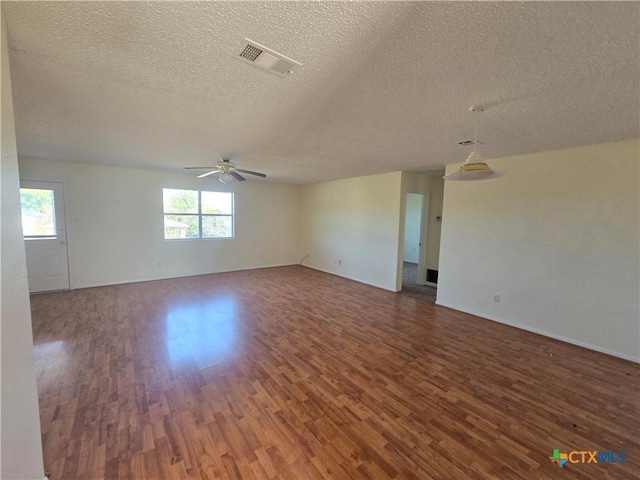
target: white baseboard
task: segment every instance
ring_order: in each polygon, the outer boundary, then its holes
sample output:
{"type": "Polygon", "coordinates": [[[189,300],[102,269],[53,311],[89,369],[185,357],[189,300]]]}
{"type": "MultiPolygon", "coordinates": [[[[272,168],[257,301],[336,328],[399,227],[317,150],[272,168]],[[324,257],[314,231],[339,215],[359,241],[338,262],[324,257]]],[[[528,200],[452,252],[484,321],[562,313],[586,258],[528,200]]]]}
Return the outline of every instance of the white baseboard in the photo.
{"type": "Polygon", "coordinates": [[[287,266],[298,265],[295,263],[287,263],[283,264],[277,264],[251,267],[239,269],[235,269],[215,271],[190,274],[173,276],[167,276],[149,277],[133,279],[111,282],[82,284],[74,286],[71,290],[89,288],[120,285],[153,281],[173,279],[176,278],[183,278],[232,272],[253,270],[271,268],[275,268],[287,266]]]}
{"type": "Polygon", "coordinates": [[[540,335],[592,350],[636,363],[640,363],[640,358],[617,352],[601,347],[577,340],[528,326],[512,322],[485,314],[472,311],[436,301],[436,304],[445,307],[449,308],[503,324],[540,335]]]}
{"type": "Polygon", "coordinates": [[[330,271],[313,266],[301,264],[301,266],[318,271],[350,280],[378,288],[388,291],[396,293],[397,290],[388,288],[378,284],[373,283],[356,278],[340,274],[336,272],[330,271]]]}

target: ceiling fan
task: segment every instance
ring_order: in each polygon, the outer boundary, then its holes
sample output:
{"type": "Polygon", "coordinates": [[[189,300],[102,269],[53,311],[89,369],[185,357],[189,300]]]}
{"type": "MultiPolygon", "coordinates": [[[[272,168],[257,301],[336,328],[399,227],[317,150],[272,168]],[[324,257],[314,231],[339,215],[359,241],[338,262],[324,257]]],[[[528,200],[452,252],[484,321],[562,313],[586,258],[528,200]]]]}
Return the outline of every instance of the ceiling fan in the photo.
{"type": "Polygon", "coordinates": [[[245,179],[239,172],[264,178],[266,178],[266,174],[242,169],[236,168],[234,163],[227,159],[221,159],[215,166],[195,167],[184,167],[184,169],[191,170],[199,170],[212,169],[205,173],[198,175],[197,178],[203,178],[212,175],[219,174],[218,180],[226,184],[231,183],[234,179],[238,181],[245,181],[245,179]]]}

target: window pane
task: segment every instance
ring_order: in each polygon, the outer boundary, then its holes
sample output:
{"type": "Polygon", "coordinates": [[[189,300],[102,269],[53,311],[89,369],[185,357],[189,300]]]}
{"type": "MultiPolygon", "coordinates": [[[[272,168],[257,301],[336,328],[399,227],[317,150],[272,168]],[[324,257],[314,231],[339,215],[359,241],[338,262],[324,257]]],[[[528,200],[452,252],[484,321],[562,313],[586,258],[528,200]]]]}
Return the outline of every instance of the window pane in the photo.
{"type": "Polygon", "coordinates": [[[198,215],[164,215],[164,238],[167,239],[194,238],[199,238],[199,228],[198,215]]]}
{"type": "Polygon", "coordinates": [[[232,216],[204,216],[203,214],[202,219],[203,238],[224,237],[233,237],[232,222],[232,216]]]}
{"type": "Polygon", "coordinates": [[[164,213],[198,214],[198,191],[174,189],[163,189],[163,195],[164,213]]]}
{"type": "Polygon", "coordinates": [[[232,215],[233,194],[226,192],[215,192],[201,191],[202,210],[201,214],[215,214],[232,215]]]}
{"type": "Polygon", "coordinates": [[[54,193],[53,190],[21,188],[20,192],[23,232],[23,236],[48,236],[55,237],[56,233],[54,193]]]}

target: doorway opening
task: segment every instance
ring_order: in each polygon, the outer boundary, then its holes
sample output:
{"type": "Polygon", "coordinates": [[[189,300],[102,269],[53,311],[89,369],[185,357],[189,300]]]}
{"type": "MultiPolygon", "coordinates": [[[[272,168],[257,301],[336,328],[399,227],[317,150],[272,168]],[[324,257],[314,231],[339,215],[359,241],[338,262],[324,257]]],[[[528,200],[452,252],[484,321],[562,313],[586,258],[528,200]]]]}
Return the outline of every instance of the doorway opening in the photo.
{"type": "Polygon", "coordinates": [[[426,250],[426,245],[429,204],[429,196],[424,194],[410,192],[406,194],[405,205],[404,240],[403,257],[402,282],[401,293],[435,304],[437,291],[435,286],[427,285],[426,250]]]}

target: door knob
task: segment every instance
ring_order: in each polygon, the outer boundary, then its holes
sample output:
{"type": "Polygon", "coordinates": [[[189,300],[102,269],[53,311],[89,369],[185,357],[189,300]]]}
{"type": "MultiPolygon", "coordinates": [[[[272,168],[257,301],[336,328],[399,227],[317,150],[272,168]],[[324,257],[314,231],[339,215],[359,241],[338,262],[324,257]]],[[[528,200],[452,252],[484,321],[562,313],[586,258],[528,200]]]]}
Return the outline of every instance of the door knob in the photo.
{"type": "Polygon", "coordinates": [[[59,243],[62,245],[66,244],[65,243],[64,239],[63,241],[62,239],[59,243]]]}

